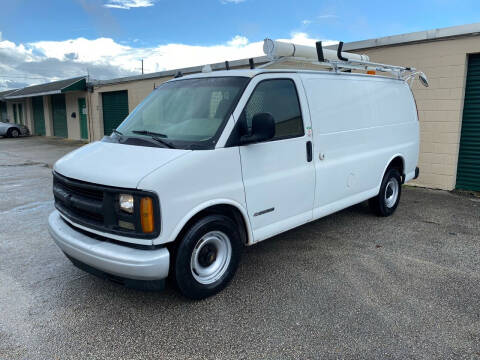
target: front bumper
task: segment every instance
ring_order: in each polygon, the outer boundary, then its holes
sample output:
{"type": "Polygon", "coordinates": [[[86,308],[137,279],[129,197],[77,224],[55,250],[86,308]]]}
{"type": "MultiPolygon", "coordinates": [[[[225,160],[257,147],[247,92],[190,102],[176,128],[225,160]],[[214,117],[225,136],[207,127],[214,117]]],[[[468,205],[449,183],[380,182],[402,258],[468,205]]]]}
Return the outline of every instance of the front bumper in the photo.
{"type": "Polygon", "coordinates": [[[64,253],[70,257],[89,266],[109,274],[129,279],[142,280],[159,280],[164,279],[168,276],[169,266],[169,251],[165,248],[146,250],[133,248],[116,244],[111,242],[98,240],[75,230],[64,221],[58,211],[54,211],[49,217],[49,231],[54,240],[64,253]]]}

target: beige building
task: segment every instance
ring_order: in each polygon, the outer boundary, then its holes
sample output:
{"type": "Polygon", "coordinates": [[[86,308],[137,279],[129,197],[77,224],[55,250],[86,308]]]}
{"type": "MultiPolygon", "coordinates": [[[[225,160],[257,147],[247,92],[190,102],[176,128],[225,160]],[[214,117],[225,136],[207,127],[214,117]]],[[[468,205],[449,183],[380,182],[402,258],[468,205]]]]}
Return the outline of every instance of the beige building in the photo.
{"type": "Polygon", "coordinates": [[[433,188],[451,190],[457,187],[480,191],[480,112],[472,112],[470,108],[480,107],[480,86],[480,71],[480,23],[469,25],[419,32],[345,44],[345,51],[368,54],[371,60],[376,62],[414,67],[424,72],[428,76],[430,86],[426,88],[414,81],[413,89],[419,113],[421,137],[419,166],[421,170],[417,184],[433,188]],[[469,108],[464,114],[464,102],[469,108]],[[462,139],[462,122],[464,135],[462,139]]]}
{"type": "MultiPolygon", "coordinates": [[[[413,91],[417,102],[421,131],[420,158],[420,177],[414,182],[420,186],[450,190],[458,188],[480,191],[480,54],[480,23],[348,43],[343,46],[345,51],[365,53],[375,62],[414,67],[426,73],[430,83],[430,88],[423,88],[417,81],[413,83],[413,91]]],[[[135,107],[159,85],[180,73],[185,75],[200,72],[203,66],[198,66],[130,77],[85,83],[84,77],[30,87],[2,96],[7,103],[7,115],[11,119],[25,122],[34,133],[50,136],[60,136],[76,139],[98,140],[112,132],[135,107]],[[53,92],[42,93],[42,86],[51,88],[53,92]],[[40,125],[42,111],[44,119],[44,131],[40,125]],[[65,111],[62,106],[63,95],[65,111]],[[40,112],[40,102],[43,106],[40,112]]],[[[211,65],[212,71],[230,68],[249,68],[252,61],[257,65],[268,63],[267,57],[253,58],[211,65]]]]}
{"type": "Polygon", "coordinates": [[[9,122],[27,125],[33,134],[48,136],[54,136],[75,139],[88,139],[88,134],[85,130],[88,128],[87,119],[87,104],[86,77],[78,77],[76,78],[62,80],[44,84],[36,85],[13,91],[3,97],[6,107],[6,118],[9,122]]]}

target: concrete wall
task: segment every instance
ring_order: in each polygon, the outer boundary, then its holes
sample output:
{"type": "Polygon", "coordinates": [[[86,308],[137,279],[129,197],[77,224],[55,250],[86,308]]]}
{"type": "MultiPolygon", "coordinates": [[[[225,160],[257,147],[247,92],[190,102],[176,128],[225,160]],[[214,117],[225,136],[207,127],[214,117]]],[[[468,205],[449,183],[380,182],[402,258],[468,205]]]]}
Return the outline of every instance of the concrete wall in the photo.
{"type": "Polygon", "coordinates": [[[356,50],[357,53],[364,53],[370,56],[371,61],[399,65],[415,67],[426,73],[430,83],[430,88],[425,88],[416,80],[413,86],[413,91],[418,105],[421,133],[420,156],[419,162],[420,176],[414,183],[421,186],[450,190],[455,188],[463,106],[468,54],[480,52],[480,37],[476,36],[424,43],[356,50]]]}

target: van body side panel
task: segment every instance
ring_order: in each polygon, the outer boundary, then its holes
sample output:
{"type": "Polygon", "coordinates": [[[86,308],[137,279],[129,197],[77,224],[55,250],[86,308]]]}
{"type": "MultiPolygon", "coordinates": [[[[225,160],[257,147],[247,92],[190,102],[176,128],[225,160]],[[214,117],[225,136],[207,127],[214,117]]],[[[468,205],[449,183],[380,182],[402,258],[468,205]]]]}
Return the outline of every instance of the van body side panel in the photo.
{"type": "Polygon", "coordinates": [[[385,169],[395,156],[402,156],[406,165],[406,172],[414,170],[418,160],[418,124],[413,99],[406,84],[401,81],[380,78],[358,77],[345,75],[337,76],[317,74],[301,74],[307,96],[311,113],[314,142],[314,158],[317,177],[315,195],[314,218],[320,217],[362,201],[377,195],[385,169]],[[319,159],[322,153],[323,160],[319,159]]]}
{"type": "Polygon", "coordinates": [[[158,194],[160,204],[161,220],[161,232],[159,237],[153,240],[153,245],[174,241],[184,224],[198,211],[211,205],[220,204],[235,204],[242,213],[246,213],[244,190],[240,165],[240,159],[238,147],[231,148],[219,148],[212,150],[191,151],[187,154],[151,173],[140,181],[138,188],[154,191],[158,194]]]}

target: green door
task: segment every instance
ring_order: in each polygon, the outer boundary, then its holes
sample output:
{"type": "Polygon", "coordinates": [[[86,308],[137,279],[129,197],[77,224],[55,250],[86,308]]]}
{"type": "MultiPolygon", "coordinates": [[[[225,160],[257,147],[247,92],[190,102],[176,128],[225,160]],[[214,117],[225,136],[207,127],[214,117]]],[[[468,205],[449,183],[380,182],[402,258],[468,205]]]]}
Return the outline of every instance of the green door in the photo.
{"type": "Polygon", "coordinates": [[[65,96],[66,95],[62,94],[51,95],[52,110],[53,128],[54,136],[61,137],[68,137],[67,119],[66,114],[65,96]]]}
{"type": "Polygon", "coordinates": [[[128,104],[128,91],[116,91],[114,92],[106,92],[102,93],[103,114],[104,132],[105,135],[110,135],[114,129],[116,129],[129,113],[128,104]]]}
{"type": "Polygon", "coordinates": [[[456,188],[462,189],[480,191],[480,54],[469,56],[465,93],[463,116],[457,172],[456,188]]]}
{"type": "Polygon", "coordinates": [[[13,109],[14,123],[18,123],[17,112],[17,105],[15,104],[13,104],[13,109]]]}
{"type": "Polygon", "coordinates": [[[7,107],[5,102],[1,101],[0,102],[0,121],[5,121],[7,118],[7,107]]]}
{"type": "Polygon", "coordinates": [[[34,125],[34,132],[36,135],[40,135],[44,136],[46,135],[44,113],[43,99],[42,95],[37,97],[33,97],[32,100],[33,115],[34,125]]]}
{"type": "Polygon", "coordinates": [[[23,108],[22,104],[18,104],[19,119],[19,123],[22,124],[24,124],[23,115],[23,108]]]}
{"type": "Polygon", "coordinates": [[[88,139],[87,117],[87,111],[85,98],[78,98],[79,117],[81,138],[84,139],[88,139]]]}

